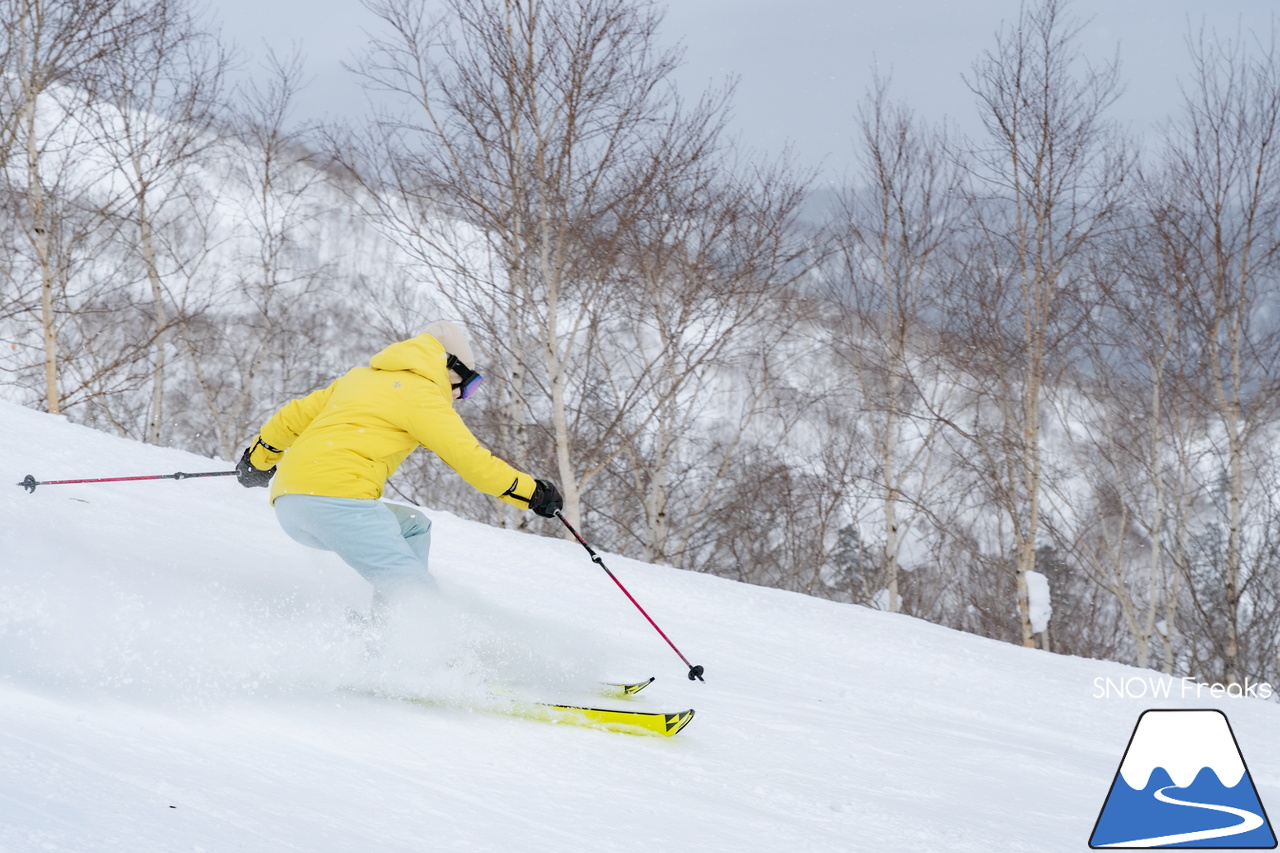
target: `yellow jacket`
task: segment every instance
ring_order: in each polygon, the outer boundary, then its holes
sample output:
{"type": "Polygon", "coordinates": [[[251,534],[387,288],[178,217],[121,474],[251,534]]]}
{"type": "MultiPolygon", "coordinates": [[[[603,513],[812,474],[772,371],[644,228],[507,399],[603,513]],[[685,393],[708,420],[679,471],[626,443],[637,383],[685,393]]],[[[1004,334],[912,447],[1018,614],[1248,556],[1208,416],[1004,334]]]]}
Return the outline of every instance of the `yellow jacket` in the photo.
{"type": "Polygon", "coordinates": [[[285,405],[263,426],[250,457],[251,464],[263,471],[278,466],[272,482],[271,501],[287,493],[377,500],[382,496],[386,480],[419,444],[435,453],[475,489],[526,509],[536,482],[483,448],[454,410],[445,349],[435,337],[425,334],[391,345],[373,357],[368,368],[355,368],[326,387],[285,405]]]}

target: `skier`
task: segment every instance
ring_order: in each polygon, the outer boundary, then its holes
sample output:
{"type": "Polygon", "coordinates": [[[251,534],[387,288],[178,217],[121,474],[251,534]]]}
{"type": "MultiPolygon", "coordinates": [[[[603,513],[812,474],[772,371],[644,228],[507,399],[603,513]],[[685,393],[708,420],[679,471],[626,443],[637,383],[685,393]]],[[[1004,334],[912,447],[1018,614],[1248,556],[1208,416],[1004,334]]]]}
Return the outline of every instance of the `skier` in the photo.
{"type": "Polygon", "coordinates": [[[481,381],[466,334],[455,324],[439,320],[413,338],[390,345],[371,358],[369,367],[355,368],[322,389],[285,404],[263,427],[236,465],[237,480],[246,487],[272,487],[271,500],[279,522],[289,536],[303,545],[335,552],[374,586],[374,623],[385,621],[390,606],[405,593],[435,588],[428,570],[431,522],[418,510],[380,501],[386,480],[418,445],[433,451],[475,489],[545,517],[554,517],[564,502],[555,485],[517,470],[482,447],[453,408],[456,400],[470,398],[481,381]]]}

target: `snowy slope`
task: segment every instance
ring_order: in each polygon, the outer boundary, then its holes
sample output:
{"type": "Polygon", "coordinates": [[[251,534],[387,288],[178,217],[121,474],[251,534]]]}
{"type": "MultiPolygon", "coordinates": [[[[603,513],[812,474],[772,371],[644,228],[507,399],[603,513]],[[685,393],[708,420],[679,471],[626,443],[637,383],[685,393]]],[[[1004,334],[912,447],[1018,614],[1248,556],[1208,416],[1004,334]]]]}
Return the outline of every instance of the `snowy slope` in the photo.
{"type": "Polygon", "coordinates": [[[1096,698],[1095,679],[1147,678],[1148,672],[1015,648],[905,618],[612,557],[605,560],[693,661],[707,666],[706,684],[688,683],[679,660],[575,543],[497,530],[434,511],[433,565],[446,597],[435,623],[371,662],[343,613],[368,605],[366,585],[333,556],[296,546],[279,531],[261,490],[244,490],[232,478],[42,487],[31,495],[14,485],[28,473],[50,479],[229,469],[229,463],[128,442],[9,404],[0,406],[0,718],[0,849],[7,851],[955,851],[1083,851],[1138,715],[1147,707],[1221,707],[1228,715],[1264,804],[1280,812],[1280,707],[1260,700],[1096,698]],[[631,704],[660,710],[698,709],[693,725],[674,738],[643,738],[502,717],[481,708],[484,683],[502,683],[557,699],[581,699],[594,679],[652,676],[659,680],[631,704]],[[420,707],[359,695],[392,687],[438,695],[440,707],[420,707]]]}

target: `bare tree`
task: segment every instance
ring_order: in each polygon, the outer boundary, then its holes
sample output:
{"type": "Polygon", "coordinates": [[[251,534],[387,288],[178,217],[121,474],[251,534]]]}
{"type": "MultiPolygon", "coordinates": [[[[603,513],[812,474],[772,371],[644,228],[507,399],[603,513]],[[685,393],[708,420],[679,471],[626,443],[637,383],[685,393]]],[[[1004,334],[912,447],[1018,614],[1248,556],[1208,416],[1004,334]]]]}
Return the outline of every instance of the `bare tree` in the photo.
{"type": "Polygon", "coordinates": [[[890,611],[900,610],[899,571],[904,540],[919,515],[910,508],[927,502],[923,489],[936,446],[933,439],[941,423],[928,412],[945,408],[946,387],[935,374],[937,336],[933,332],[939,296],[944,292],[960,219],[959,170],[948,156],[945,136],[924,130],[906,107],[888,101],[888,82],[877,78],[858,111],[860,169],[857,188],[843,197],[838,259],[842,267],[832,273],[835,302],[842,308],[841,338],[830,353],[837,365],[846,366],[862,391],[862,417],[868,425],[876,467],[873,475],[880,499],[883,544],[879,558],[890,611]]]}
{"type": "Polygon", "coordinates": [[[1089,653],[1098,657],[1115,644],[1105,635],[1122,630],[1130,648],[1111,654],[1146,668],[1158,654],[1161,668],[1172,675],[1178,665],[1176,637],[1192,510],[1200,491],[1195,481],[1204,418],[1193,397],[1198,359],[1188,333],[1188,281],[1179,258],[1160,237],[1155,224],[1165,218],[1168,195],[1158,168],[1138,182],[1125,222],[1094,267],[1093,277],[1102,295],[1089,337],[1077,348],[1083,367],[1073,383],[1072,406],[1058,406],[1059,422],[1077,477],[1051,492],[1060,509],[1052,525],[1054,537],[1093,583],[1110,595],[1118,612],[1069,629],[1081,637],[1100,627],[1089,653]],[[1083,480],[1090,491],[1086,502],[1075,480],[1083,480]]]}
{"type": "Polygon", "coordinates": [[[186,0],[162,0],[152,5],[143,31],[117,30],[100,72],[99,107],[90,113],[98,128],[96,139],[125,188],[119,215],[131,225],[135,238],[127,242],[140,263],[145,283],[147,313],[151,329],[147,337],[151,355],[147,369],[151,390],[146,416],[138,437],[159,444],[163,427],[171,329],[186,286],[209,251],[207,240],[193,240],[190,225],[199,191],[195,181],[202,156],[216,143],[215,123],[223,111],[221,86],[227,58],[214,39],[205,34],[186,0]]]}
{"type": "Polygon", "coordinates": [[[223,188],[222,203],[236,211],[233,229],[226,239],[234,261],[213,302],[181,316],[183,342],[216,452],[228,458],[283,397],[311,390],[338,370],[347,356],[338,346],[321,346],[343,323],[329,322],[334,309],[321,299],[327,271],[311,243],[309,229],[324,208],[318,194],[327,176],[313,150],[306,145],[308,128],[291,123],[290,112],[301,81],[301,59],[298,55],[282,60],[272,55],[267,58],[267,81],[251,83],[243,92],[232,120],[235,134],[227,137],[221,155],[230,178],[223,188]]]}
{"type": "Polygon", "coordinates": [[[401,96],[407,108],[398,115],[384,114],[356,172],[377,174],[385,187],[379,212],[400,235],[402,244],[438,273],[443,289],[484,332],[489,349],[502,357],[508,430],[496,446],[516,458],[553,460],[565,495],[565,515],[577,521],[583,492],[603,458],[597,449],[614,444],[627,417],[619,411],[595,434],[574,428],[589,385],[595,325],[620,283],[615,271],[628,223],[649,206],[662,175],[715,152],[724,108],[725,93],[713,94],[686,110],[667,80],[679,54],[655,50],[659,14],[652,3],[627,0],[484,0],[447,0],[442,18],[429,20],[412,0],[380,0],[369,4],[391,33],[377,40],[362,70],[371,84],[401,96]],[[551,424],[544,444],[532,423],[551,424]]]}
{"type": "Polygon", "coordinates": [[[1154,231],[1183,281],[1187,299],[1184,319],[1201,369],[1198,377],[1199,409],[1206,414],[1215,463],[1205,485],[1215,507],[1210,523],[1225,531],[1213,550],[1210,574],[1189,588],[1198,614],[1199,636],[1209,644],[1196,655],[1199,668],[1234,684],[1245,677],[1254,633],[1276,630],[1276,625],[1257,626],[1252,599],[1269,574],[1248,540],[1247,526],[1249,495],[1258,464],[1274,464],[1274,454],[1266,453],[1267,463],[1249,457],[1263,450],[1264,429],[1275,420],[1280,398],[1280,327],[1267,313],[1280,294],[1275,282],[1280,260],[1280,159],[1275,151],[1280,124],[1280,60],[1273,40],[1252,45],[1202,36],[1191,45],[1194,73],[1186,88],[1182,114],[1170,122],[1166,135],[1164,197],[1154,221],[1154,231]]]}
{"type": "Polygon", "coordinates": [[[952,315],[967,321],[963,340],[970,349],[958,363],[991,386],[978,392],[991,406],[978,427],[950,421],[967,442],[1013,538],[1010,571],[1014,577],[1023,644],[1034,645],[1026,576],[1035,569],[1041,530],[1044,398],[1054,372],[1067,363],[1071,336],[1088,311],[1086,252],[1116,215],[1129,160],[1104,112],[1118,94],[1116,63],[1094,66],[1084,61],[1078,46],[1080,27],[1067,19],[1064,0],[1044,0],[998,34],[995,48],[976,64],[967,83],[978,99],[987,133],[986,144],[968,154],[972,175],[967,208],[974,223],[972,260],[966,289],[956,291],[952,315]]]}
{"type": "MultiPolygon", "coordinates": [[[[619,474],[635,488],[625,506],[643,509],[642,557],[651,561],[680,561],[696,531],[705,527],[710,492],[721,488],[752,417],[768,390],[767,382],[741,377],[763,361],[759,350],[786,338],[798,314],[788,306],[789,286],[810,268],[810,248],[794,227],[803,189],[787,168],[744,170],[718,156],[672,159],[646,205],[623,224],[614,298],[601,308],[593,325],[607,335],[596,348],[603,404],[586,414],[604,417],[625,464],[619,474]],[[714,418],[720,425],[718,442],[699,441],[699,427],[714,418]]],[[[605,445],[590,454],[601,471],[617,456],[605,445]]]]}
{"type": "Polygon", "coordinates": [[[7,268],[12,284],[28,276],[37,286],[35,293],[17,293],[15,301],[40,324],[44,408],[53,414],[63,411],[63,394],[60,388],[60,330],[67,312],[68,289],[74,270],[86,260],[89,238],[98,231],[98,223],[110,221],[113,202],[89,173],[96,163],[92,157],[82,158],[87,140],[80,123],[95,102],[94,83],[104,57],[111,51],[115,33],[136,27],[140,11],[123,0],[6,0],[3,8],[4,68],[2,102],[6,160],[3,176],[10,210],[20,222],[29,263],[7,268]],[[21,161],[15,169],[11,162],[15,156],[21,161]]]}

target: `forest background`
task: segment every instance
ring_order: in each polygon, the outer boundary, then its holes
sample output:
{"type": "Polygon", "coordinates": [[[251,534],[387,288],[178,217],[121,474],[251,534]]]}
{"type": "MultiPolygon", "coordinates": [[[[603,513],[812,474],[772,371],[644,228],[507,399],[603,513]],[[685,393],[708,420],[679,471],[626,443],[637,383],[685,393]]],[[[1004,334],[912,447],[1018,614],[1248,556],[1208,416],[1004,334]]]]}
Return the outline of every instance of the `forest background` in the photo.
{"type": "MultiPolygon", "coordinates": [[[[923,119],[878,76],[856,104],[855,168],[833,202],[790,151],[762,157],[729,133],[733,81],[692,92],[674,82],[682,52],[661,40],[662,6],[638,0],[366,0],[377,26],[348,71],[368,88],[372,113],[358,122],[297,123],[290,116],[304,83],[302,57],[274,55],[247,77],[200,8],[182,0],[4,0],[0,56],[0,395],[123,436],[234,460],[269,414],[441,316],[463,321],[474,333],[485,392],[464,403],[467,422],[495,453],[562,486],[569,518],[605,549],[650,561],[898,612],[1002,640],[1228,683],[1280,680],[1280,388],[1280,57],[1272,33],[1188,30],[1181,104],[1141,143],[1114,112],[1125,81],[1116,54],[1093,52],[1088,26],[1065,0],[1040,0],[1000,26],[963,74],[978,132],[923,119]]],[[[427,454],[416,454],[390,483],[390,495],[511,528],[523,519],[470,490],[427,454]]]]}

